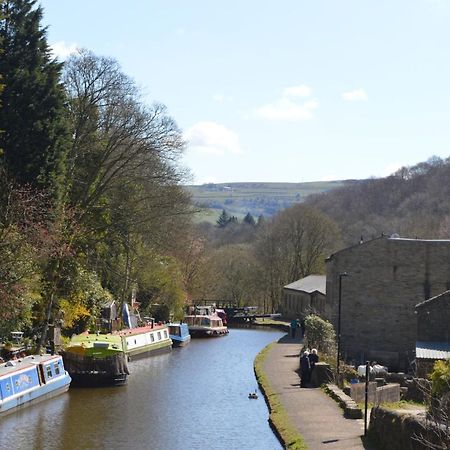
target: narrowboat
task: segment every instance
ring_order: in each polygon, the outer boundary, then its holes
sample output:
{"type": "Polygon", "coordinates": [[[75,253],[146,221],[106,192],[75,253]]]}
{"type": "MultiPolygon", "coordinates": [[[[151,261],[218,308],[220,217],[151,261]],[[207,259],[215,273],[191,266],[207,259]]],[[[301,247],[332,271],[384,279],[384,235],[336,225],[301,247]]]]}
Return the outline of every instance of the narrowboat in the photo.
{"type": "Polygon", "coordinates": [[[118,385],[125,384],[129,374],[128,361],[151,355],[170,351],[172,346],[167,325],[157,324],[151,322],[144,326],[117,331],[105,334],[87,332],[73,336],[68,347],[62,353],[66,367],[73,380],[73,384],[83,386],[118,385]]]}
{"type": "Polygon", "coordinates": [[[120,336],[122,340],[123,349],[129,360],[145,357],[153,354],[157,354],[171,351],[172,345],[172,341],[169,335],[169,330],[167,324],[158,324],[152,321],[146,325],[134,328],[124,329],[116,332],[118,336],[120,336]]]}
{"type": "Polygon", "coordinates": [[[193,337],[215,337],[227,335],[228,331],[227,327],[223,325],[222,319],[216,314],[210,315],[186,315],[184,319],[188,326],[190,335],[193,337]]]}
{"type": "Polygon", "coordinates": [[[62,357],[58,355],[35,355],[33,356],[27,356],[19,360],[14,361],[12,360],[0,365],[0,417],[19,408],[59,395],[68,390],[71,382],[71,378],[65,369],[62,357]]]}
{"type": "Polygon", "coordinates": [[[118,335],[109,333],[105,334],[84,332],[78,335],[73,335],[68,346],[62,354],[66,368],[73,380],[73,385],[86,386],[111,385],[121,385],[126,383],[129,372],[127,361],[127,357],[123,349],[122,338],[118,335]]]}
{"type": "Polygon", "coordinates": [[[169,335],[173,343],[173,347],[181,347],[185,346],[190,342],[191,338],[188,327],[187,323],[169,323],[168,325],[169,331],[169,335]]]}

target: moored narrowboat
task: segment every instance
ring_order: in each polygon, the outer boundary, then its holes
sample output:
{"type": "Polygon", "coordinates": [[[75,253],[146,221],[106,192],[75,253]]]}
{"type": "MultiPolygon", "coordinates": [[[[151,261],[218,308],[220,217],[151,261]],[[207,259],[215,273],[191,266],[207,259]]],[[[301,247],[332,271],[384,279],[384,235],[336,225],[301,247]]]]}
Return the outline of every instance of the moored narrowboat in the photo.
{"type": "Polygon", "coordinates": [[[186,315],[184,320],[187,324],[189,328],[189,332],[192,337],[214,337],[223,336],[228,333],[228,328],[224,326],[221,318],[218,315],[215,314],[211,315],[186,315]]]}
{"type": "Polygon", "coordinates": [[[173,347],[181,347],[185,346],[190,342],[191,338],[189,331],[188,325],[185,323],[179,322],[181,323],[169,323],[168,325],[169,331],[169,335],[173,343],[173,347]]]}
{"type": "Polygon", "coordinates": [[[15,361],[10,361],[0,365],[0,416],[4,415],[17,409],[58,395],[68,390],[71,380],[71,378],[64,367],[62,357],[58,355],[36,355],[32,356],[27,356],[22,359],[15,361]]]}
{"type": "Polygon", "coordinates": [[[169,330],[167,325],[163,324],[158,324],[153,322],[153,321],[145,326],[133,328],[125,329],[116,332],[121,338],[124,351],[128,357],[129,360],[145,357],[151,355],[169,352],[172,347],[172,341],[169,335],[169,330]]]}
{"type": "Polygon", "coordinates": [[[118,335],[109,333],[105,334],[85,332],[72,337],[69,345],[62,354],[66,368],[73,380],[74,385],[88,386],[109,385],[121,385],[126,383],[129,372],[127,361],[127,356],[123,349],[122,338],[118,335]]]}

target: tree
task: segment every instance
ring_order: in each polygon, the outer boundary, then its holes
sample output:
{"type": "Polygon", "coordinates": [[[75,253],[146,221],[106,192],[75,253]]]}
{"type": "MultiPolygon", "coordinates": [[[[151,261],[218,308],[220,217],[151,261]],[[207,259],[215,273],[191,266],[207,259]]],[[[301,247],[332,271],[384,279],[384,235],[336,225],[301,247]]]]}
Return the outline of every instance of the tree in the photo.
{"type": "Polygon", "coordinates": [[[244,218],[243,221],[243,222],[251,226],[255,226],[256,224],[256,222],[253,216],[252,216],[249,211],[244,218]]]}
{"type": "Polygon", "coordinates": [[[42,11],[40,5],[35,9],[36,0],[5,0],[0,6],[3,17],[0,21],[0,39],[2,40],[3,52],[0,62],[0,72],[3,78],[4,88],[1,94],[0,125],[3,131],[0,135],[0,148],[4,149],[3,159],[10,173],[21,183],[28,183],[36,187],[49,189],[56,199],[62,198],[65,159],[68,141],[68,130],[65,118],[65,94],[60,82],[61,64],[51,59],[46,37],[46,30],[41,27],[42,11]]]}
{"type": "Polygon", "coordinates": [[[257,245],[256,253],[264,274],[263,278],[273,309],[277,310],[280,298],[282,286],[314,273],[322,273],[324,269],[324,259],[339,243],[339,232],[335,223],[325,215],[314,209],[302,204],[297,204],[276,215],[272,221],[262,228],[257,245]]]}
{"type": "Polygon", "coordinates": [[[82,50],[66,62],[63,78],[68,97],[69,116],[73,134],[73,142],[68,157],[68,182],[71,202],[78,210],[78,219],[88,231],[77,244],[78,250],[86,255],[88,265],[95,267],[104,287],[122,302],[129,300],[136,285],[138,298],[146,305],[156,302],[163,302],[172,309],[178,309],[179,302],[183,300],[180,270],[176,261],[168,256],[176,253],[173,248],[179,240],[193,211],[189,204],[189,197],[181,185],[186,173],[178,163],[185,145],[181,132],[162,104],[145,105],[135,84],[122,70],[115,59],[96,56],[91,52],[82,50]],[[147,274],[150,270],[160,275],[151,277],[147,274]]]}
{"type": "Polygon", "coordinates": [[[230,221],[230,217],[228,213],[227,213],[225,209],[223,209],[222,212],[217,221],[217,226],[220,228],[225,228],[228,224],[230,221]]]}

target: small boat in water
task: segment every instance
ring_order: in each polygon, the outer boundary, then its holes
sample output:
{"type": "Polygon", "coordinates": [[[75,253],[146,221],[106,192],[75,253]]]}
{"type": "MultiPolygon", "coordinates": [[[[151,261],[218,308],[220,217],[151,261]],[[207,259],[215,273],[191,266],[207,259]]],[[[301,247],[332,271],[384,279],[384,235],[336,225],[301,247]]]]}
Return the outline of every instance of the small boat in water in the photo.
{"type": "Polygon", "coordinates": [[[17,409],[60,394],[68,390],[72,379],[64,368],[62,357],[58,355],[35,355],[33,356],[27,356],[19,360],[14,361],[12,360],[0,365],[0,416],[4,415],[17,409]]]}
{"type": "Polygon", "coordinates": [[[190,309],[189,314],[184,317],[184,320],[187,324],[189,328],[189,333],[194,337],[212,337],[223,336],[228,333],[228,328],[223,323],[222,319],[217,315],[213,306],[203,306],[199,307],[197,306],[190,309]]]}
{"type": "Polygon", "coordinates": [[[169,335],[173,343],[173,347],[181,347],[185,346],[190,342],[191,338],[188,327],[187,323],[169,323],[168,325],[169,331],[169,335]]]}

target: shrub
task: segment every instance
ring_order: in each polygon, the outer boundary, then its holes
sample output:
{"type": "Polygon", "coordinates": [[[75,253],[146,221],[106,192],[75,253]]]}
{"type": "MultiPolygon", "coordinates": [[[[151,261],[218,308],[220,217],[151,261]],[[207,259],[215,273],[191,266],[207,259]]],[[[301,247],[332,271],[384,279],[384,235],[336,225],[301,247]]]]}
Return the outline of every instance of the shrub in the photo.
{"type": "Polygon", "coordinates": [[[442,361],[444,360],[439,360],[434,364],[433,369],[429,377],[432,382],[432,395],[437,397],[441,397],[445,394],[450,391],[450,360],[442,361]]]}
{"type": "Polygon", "coordinates": [[[318,315],[311,314],[306,317],[305,320],[306,346],[310,348],[315,348],[323,353],[330,354],[334,353],[335,347],[335,332],[331,323],[322,319],[318,315]]]}

